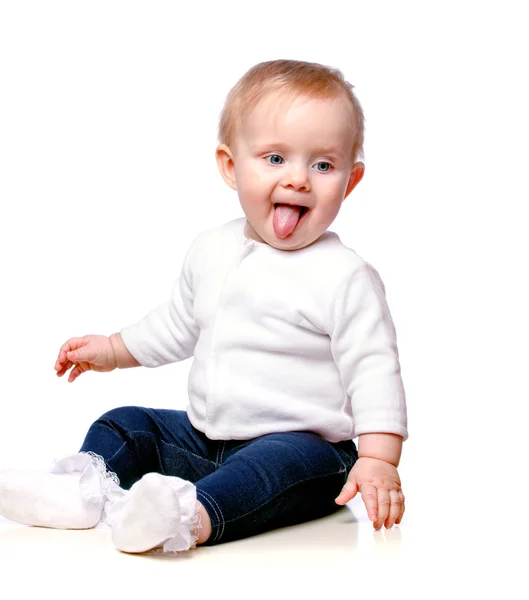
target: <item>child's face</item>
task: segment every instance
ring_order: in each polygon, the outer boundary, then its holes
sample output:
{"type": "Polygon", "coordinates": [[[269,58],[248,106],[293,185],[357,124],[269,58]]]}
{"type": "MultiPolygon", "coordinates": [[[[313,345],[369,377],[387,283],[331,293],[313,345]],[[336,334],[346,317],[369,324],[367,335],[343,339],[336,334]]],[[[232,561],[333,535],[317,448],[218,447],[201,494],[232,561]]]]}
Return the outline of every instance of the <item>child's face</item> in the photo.
{"type": "Polygon", "coordinates": [[[252,238],[283,250],[296,250],[311,244],[325,232],[336,217],[343,201],[361,179],[365,166],[359,162],[353,164],[351,154],[354,138],[349,107],[343,99],[318,99],[299,96],[286,110],[278,111],[273,94],[258,105],[240,127],[231,148],[221,144],[217,149],[217,161],[222,175],[230,187],[237,190],[240,202],[247,218],[246,234],[252,238]],[[293,208],[274,208],[278,204],[291,204],[293,208]],[[307,207],[307,211],[300,212],[299,206],[307,207]],[[298,222],[298,212],[302,217],[298,222]]]}

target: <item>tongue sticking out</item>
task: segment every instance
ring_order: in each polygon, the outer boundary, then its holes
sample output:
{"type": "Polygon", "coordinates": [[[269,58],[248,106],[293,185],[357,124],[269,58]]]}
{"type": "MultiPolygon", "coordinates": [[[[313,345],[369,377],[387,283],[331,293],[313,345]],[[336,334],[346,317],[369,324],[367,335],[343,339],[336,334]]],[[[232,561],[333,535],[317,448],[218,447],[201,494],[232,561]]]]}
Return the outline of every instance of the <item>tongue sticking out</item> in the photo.
{"type": "Polygon", "coordinates": [[[283,238],[287,237],[295,228],[299,220],[301,208],[300,206],[294,206],[283,204],[279,204],[275,207],[273,221],[274,231],[278,237],[283,238]]]}

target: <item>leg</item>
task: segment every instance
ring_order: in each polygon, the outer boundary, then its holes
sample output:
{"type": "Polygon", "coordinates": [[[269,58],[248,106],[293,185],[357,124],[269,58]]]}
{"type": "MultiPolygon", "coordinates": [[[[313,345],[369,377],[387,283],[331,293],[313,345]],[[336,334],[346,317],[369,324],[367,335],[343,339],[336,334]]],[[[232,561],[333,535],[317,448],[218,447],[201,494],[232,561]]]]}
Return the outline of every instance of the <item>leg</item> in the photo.
{"type": "MultiPolygon", "coordinates": [[[[113,540],[117,548],[126,552],[144,552],[163,545],[163,551],[178,551],[192,547],[197,540],[198,505],[196,499],[196,487],[191,483],[214,471],[217,466],[213,451],[219,443],[212,442],[201,433],[192,427],[184,411],[158,410],[139,407],[124,407],[109,411],[94,423],[88,432],[80,452],[92,451],[104,457],[109,469],[116,473],[125,489],[130,491],[118,501],[106,506],[106,520],[112,527],[113,540]]],[[[206,520],[198,533],[199,537],[208,531],[208,524],[206,520]]]]}
{"type": "Polygon", "coordinates": [[[114,409],[101,416],[90,428],[79,452],[92,452],[103,457],[110,471],[116,473],[123,488],[128,489],[145,474],[153,472],[171,476],[177,476],[189,481],[194,482],[214,471],[216,464],[208,458],[208,438],[192,427],[185,412],[181,411],[128,406],[114,409]]]}
{"type": "Polygon", "coordinates": [[[210,518],[208,513],[203,505],[198,501],[198,505],[201,527],[198,533],[197,545],[201,545],[206,543],[210,537],[212,532],[212,526],[210,518]]]}
{"type": "Polygon", "coordinates": [[[101,520],[109,522],[110,511],[126,494],[118,485],[117,477],[106,471],[117,472],[124,488],[128,489],[145,474],[152,472],[178,476],[193,481],[215,470],[215,463],[202,457],[207,451],[206,444],[207,438],[192,428],[185,413],[181,411],[156,410],[137,407],[125,407],[109,411],[91,426],[79,454],[56,461],[51,471],[46,473],[13,470],[0,473],[0,513],[9,519],[27,524],[66,529],[81,529],[93,527],[101,520]]]}
{"type": "Polygon", "coordinates": [[[349,472],[357,458],[356,448],[352,441],[333,444],[310,432],[293,432],[267,435],[248,442],[241,443],[225,442],[226,458],[216,471],[197,482],[197,497],[209,514],[212,528],[211,536],[203,542],[209,545],[243,538],[269,530],[310,520],[330,514],[341,508],[334,501],[346,481],[349,472]]]}

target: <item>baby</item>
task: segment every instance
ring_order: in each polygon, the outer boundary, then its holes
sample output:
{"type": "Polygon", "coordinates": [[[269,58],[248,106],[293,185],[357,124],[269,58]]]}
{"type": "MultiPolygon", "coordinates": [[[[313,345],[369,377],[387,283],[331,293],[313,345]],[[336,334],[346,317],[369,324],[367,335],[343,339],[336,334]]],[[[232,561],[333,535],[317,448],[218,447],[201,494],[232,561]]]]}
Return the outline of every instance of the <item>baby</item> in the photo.
{"type": "Polygon", "coordinates": [[[403,520],[404,498],[397,469],[407,430],[406,401],[400,370],[395,329],[385,296],[385,288],[376,270],[328,230],[345,200],[362,178],[363,113],[350,85],[338,70],[317,64],[290,60],[275,60],[253,66],[229,93],[221,116],[216,160],[223,179],[238,195],[245,216],[199,234],[191,244],[169,301],[111,337],[92,335],[70,339],[61,347],[55,366],[58,377],[68,373],[70,383],[86,372],[138,366],[155,367],[193,357],[188,386],[189,403],[185,411],[124,406],[105,413],[89,429],[79,453],[56,461],[49,472],[11,470],[0,473],[0,513],[12,520],[38,526],[79,529],[109,524],[115,546],[125,553],[184,551],[202,544],[216,544],[329,515],[360,493],[375,529],[389,528],[403,520]]]}

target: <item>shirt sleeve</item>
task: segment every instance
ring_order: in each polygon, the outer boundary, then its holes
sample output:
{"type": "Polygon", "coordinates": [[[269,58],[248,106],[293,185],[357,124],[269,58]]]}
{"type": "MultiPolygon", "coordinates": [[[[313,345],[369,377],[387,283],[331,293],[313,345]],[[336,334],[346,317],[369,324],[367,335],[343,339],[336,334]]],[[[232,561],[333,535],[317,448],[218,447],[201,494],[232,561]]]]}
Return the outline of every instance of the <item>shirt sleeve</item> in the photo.
{"type": "Polygon", "coordinates": [[[354,270],[338,288],[331,305],[330,324],[331,351],[338,368],[343,386],[351,400],[354,429],[354,437],[366,433],[393,433],[408,439],[406,400],[401,374],[395,328],[386,299],[384,285],[377,271],[365,261],[359,268],[354,270]]]}
{"type": "Polygon", "coordinates": [[[192,282],[194,257],[198,239],[197,237],[190,247],[185,257],[180,275],[173,287],[170,299],[153,310],[136,323],[124,328],[120,332],[125,345],[134,358],[142,365],[148,367],[155,367],[183,360],[192,356],[197,342],[199,331],[193,315],[193,287],[192,282]]]}

